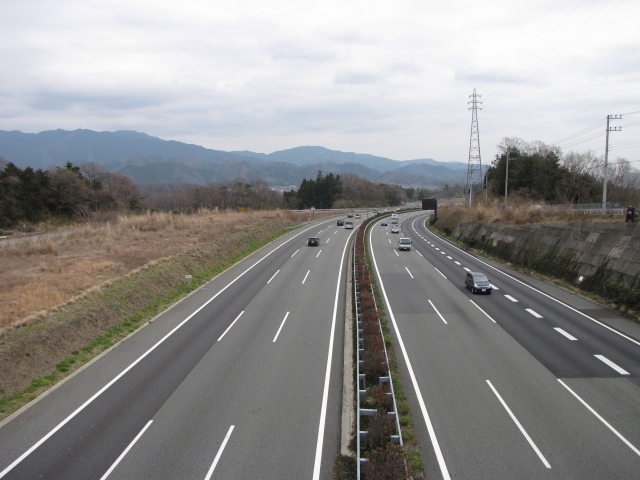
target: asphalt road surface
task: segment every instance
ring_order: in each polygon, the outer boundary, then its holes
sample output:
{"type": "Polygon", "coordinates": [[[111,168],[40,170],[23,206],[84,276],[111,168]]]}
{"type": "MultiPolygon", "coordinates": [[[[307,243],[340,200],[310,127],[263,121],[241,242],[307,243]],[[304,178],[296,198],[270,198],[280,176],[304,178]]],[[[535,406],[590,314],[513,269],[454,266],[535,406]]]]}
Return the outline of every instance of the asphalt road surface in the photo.
{"type": "Polygon", "coordinates": [[[347,244],[354,231],[337,227],[335,218],[300,228],[265,247],[209,282],[0,428],[0,478],[23,479],[279,479],[329,479],[340,440],[344,303],[348,253],[347,244]],[[306,238],[318,235],[321,240],[320,247],[307,247],[306,238]]]}
{"type": "Polygon", "coordinates": [[[581,479],[640,479],[640,330],[639,326],[566,291],[507,269],[473,256],[436,236],[425,227],[426,212],[401,215],[401,234],[390,234],[390,228],[376,224],[370,235],[375,267],[383,283],[384,300],[390,312],[390,327],[399,346],[396,351],[415,426],[415,432],[427,463],[428,478],[506,479],[526,478],[581,479]],[[496,288],[491,295],[473,294],[463,286],[467,270],[485,273],[496,288]],[[410,237],[413,242],[411,251],[397,251],[398,237],[410,237]]]}

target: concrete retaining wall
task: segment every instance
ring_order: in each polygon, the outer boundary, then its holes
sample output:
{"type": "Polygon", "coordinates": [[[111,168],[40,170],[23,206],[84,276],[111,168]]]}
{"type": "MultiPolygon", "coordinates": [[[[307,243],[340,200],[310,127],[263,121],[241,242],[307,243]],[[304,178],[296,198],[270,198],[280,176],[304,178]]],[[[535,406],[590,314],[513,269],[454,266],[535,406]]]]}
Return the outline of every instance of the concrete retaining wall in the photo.
{"type": "Polygon", "coordinates": [[[580,264],[579,275],[588,276],[594,274],[599,266],[607,259],[609,268],[615,272],[622,273],[627,284],[640,272],[640,223],[571,222],[548,224],[516,225],[493,225],[472,222],[460,225],[452,232],[452,236],[458,239],[465,237],[472,237],[481,242],[483,234],[487,242],[491,241],[495,247],[500,240],[510,243],[515,242],[516,251],[523,247],[537,247],[539,257],[557,245],[561,254],[574,254],[580,264]]]}

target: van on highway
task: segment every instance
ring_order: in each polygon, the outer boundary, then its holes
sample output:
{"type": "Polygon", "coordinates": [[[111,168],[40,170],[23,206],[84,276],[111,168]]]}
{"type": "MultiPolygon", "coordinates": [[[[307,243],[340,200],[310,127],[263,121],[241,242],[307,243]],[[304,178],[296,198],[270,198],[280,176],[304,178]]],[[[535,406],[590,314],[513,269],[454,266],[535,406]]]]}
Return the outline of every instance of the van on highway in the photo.
{"type": "Polygon", "coordinates": [[[398,242],[398,248],[400,251],[405,250],[410,251],[412,242],[410,238],[400,238],[398,242]]]}

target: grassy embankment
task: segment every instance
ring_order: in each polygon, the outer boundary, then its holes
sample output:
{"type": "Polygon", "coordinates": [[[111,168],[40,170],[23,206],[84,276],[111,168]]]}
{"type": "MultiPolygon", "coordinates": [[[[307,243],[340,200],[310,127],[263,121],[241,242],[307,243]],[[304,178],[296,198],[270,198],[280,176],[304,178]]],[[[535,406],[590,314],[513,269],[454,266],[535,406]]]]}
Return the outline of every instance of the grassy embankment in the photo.
{"type": "Polygon", "coordinates": [[[636,321],[640,320],[640,284],[636,279],[629,285],[607,267],[606,261],[592,276],[586,277],[581,283],[577,282],[579,264],[574,256],[560,253],[556,248],[539,257],[536,248],[523,248],[517,251],[511,243],[500,241],[494,246],[492,241],[482,242],[469,238],[454,239],[450,236],[457,226],[469,222],[481,222],[487,224],[506,224],[519,225],[541,223],[572,222],[613,222],[618,223],[624,220],[620,215],[587,215],[572,211],[543,212],[530,205],[525,204],[510,210],[500,206],[486,207],[481,206],[463,207],[444,207],[438,210],[438,220],[431,227],[449,240],[493,260],[506,263],[509,267],[551,282],[557,285],[588,297],[608,307],[616,310],[621,314],[636,321]]]}
{"type": "Polygon", "coordinates": [[[5,417],[141,326],[163,310],[242,258],[283,234],[296,222],[288,212],[276,211],[217,213],[204,211],[194,215],[153,214],[117,217],[113,222],[65,227],[67,234],[0,245],[0,269],[3,273],[0,291],[0,419],[5,417]],[[189,281],[184,276],[188,274],[194,277],[189,281]]]}

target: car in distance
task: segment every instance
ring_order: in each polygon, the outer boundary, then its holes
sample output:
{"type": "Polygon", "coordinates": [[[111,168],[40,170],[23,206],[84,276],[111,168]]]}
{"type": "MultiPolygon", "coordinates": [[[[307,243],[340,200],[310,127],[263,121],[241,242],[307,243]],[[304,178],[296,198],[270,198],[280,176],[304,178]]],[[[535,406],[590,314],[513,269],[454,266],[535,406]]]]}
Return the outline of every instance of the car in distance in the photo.
{"type": "Polygon", "coordinates": [[[344,228],[347,229],[353,229],[353,222],[351,221],[346,221],[345,224],[344,228]]]}
{"type": "Polygon", "coordinates": [[[340,219],[338,220],[337,221],[337,226],[344,226],[344,220],[340,219]]]}
{"type": "Polygon", "coordinates": [[[355,216],[356,219],[360,219],[361,217],[359,213],[356,213],[355,216]]]}
{"type": "Polygon", "coordinates": [[[319,237],[310,237],[308,240],[308,246],[319,246],[320,241],[319,237]]]}
{"type": "Polygon", "coordinates": [[[391,229],[391,233],[394,234],[399,234],[400,232],[399,228],[397,226],[393,226],[391,229]]]}
{"type": "Polygon", "coordinates": [[[349,218],[353,218],[353,213],[348,213],[347,216],[349,218]]]}
{"type": "Polygon", "coordinates": [[[491,294],[492,290],[492,286],[489,280],[484,273],[476,272],[467,272],[465,279],[465,287],[470,289],[472,293],[478,292],[491,294]]]}
{"type": "Polygon", "coordinates": [[[398,248],[400,251],[405,250],[410,251],[411,249],[411,244],[412,242],[410,238],[404,238],[404,237],[399,239],[398,244],[398,248]]]}
{"type": "Polygon", "coordinates": [[[381,226],[388,226],[388,222],[385,220],[384,219],[381,223],[381,226]]]}

